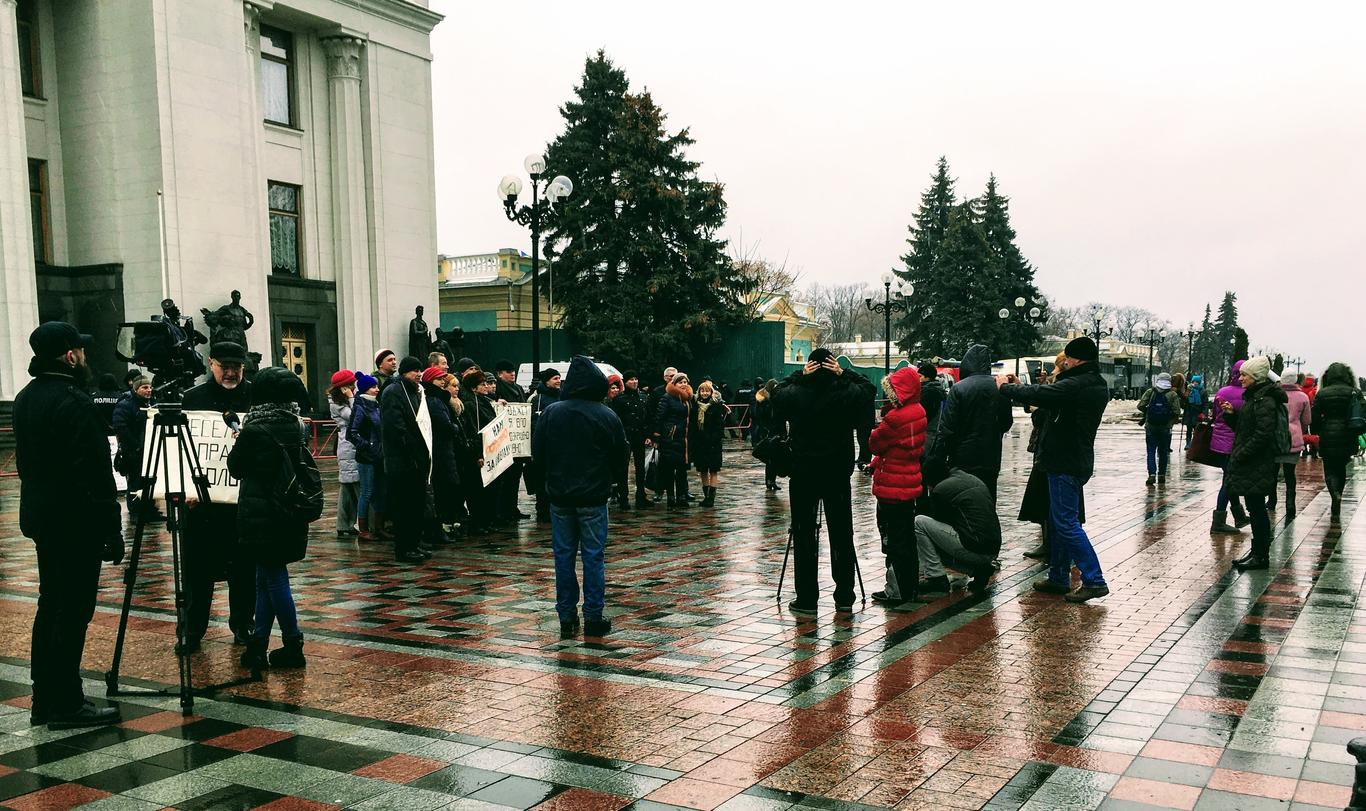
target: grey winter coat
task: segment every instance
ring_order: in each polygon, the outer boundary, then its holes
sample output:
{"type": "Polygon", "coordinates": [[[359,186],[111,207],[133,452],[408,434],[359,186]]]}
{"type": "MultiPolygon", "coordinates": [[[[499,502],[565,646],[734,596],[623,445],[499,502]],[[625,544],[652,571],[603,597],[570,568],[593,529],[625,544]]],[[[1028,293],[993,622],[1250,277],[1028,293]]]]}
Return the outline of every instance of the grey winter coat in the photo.
{"type": "Polygon", "coordinates": [[[355,446],[346,438],[347,431],[352,413],[351,405],[340,406],[333,402],[329,402],[330,414],[337,427],[337,447],[338,481],[343,484],[359,482],[359,468],[357,463],[355,446]]]}

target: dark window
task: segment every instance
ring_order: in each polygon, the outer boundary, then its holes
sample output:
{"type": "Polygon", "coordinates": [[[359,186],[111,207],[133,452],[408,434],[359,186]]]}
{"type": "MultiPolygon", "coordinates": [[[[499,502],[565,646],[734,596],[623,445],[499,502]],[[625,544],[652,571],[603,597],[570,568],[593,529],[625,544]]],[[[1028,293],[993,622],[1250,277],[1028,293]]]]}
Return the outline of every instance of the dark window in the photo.
{"type": "Polygon", "coordinates": [[[261,30],[261,61],[262,101],[265,121],[290,126],[296,126],[295,103],[295,52],[293,38],[290,33],[262,25],[261,30]]]}
{"type": "Polygon", "coordinates": [[[37,160],[28,160],[28,170],[35,263],[49,263],[51,247],[46,162],[37,160]]]}
{"type": "Polygon", "coordinates": [[[20,0],[17,10],[19,58],[21,89],[25,96],[40,97],[42,92],[36,7],[34,0],[20,0]]]}
{"type": "Polygon", "coordinates": [[[301,267],[300,256],[300,207],[299,202],[300,190],[298,186],[270,181],[268,185],[269,222],[272,272],[277,274],[299,276],[301,267]]]}

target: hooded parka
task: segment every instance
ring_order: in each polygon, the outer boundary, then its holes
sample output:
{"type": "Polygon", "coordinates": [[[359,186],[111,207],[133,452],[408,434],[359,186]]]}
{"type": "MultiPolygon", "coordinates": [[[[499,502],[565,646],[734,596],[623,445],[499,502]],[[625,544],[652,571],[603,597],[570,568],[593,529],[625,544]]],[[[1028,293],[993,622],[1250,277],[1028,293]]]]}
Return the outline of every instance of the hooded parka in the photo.
{"type": "Polygon", "coordinates": [[[926,438],[927,416],[920,402],[921,382],[919,373],[914,368],[904,367],[883,378],[882,387],[888,405],[882,421],[871,433],[869,443],[873,456],[872,492],[880,501],[905,502],[920,498],[924,494],[920,462],[926,438]]]}
{"type": "Polygon", "coordinates": [[[1279,423],[1284,417],[1287,397],[1283,389],[1268,380],[1261,380],[1244,390],[1242,410],[1233,412],[1225,417],[1235,433],[1225,484],[1226,493],[1231,496],[1267,496],[1275,493],[1277,478],[1277,456],[1287,451],[1278,444],[1279,423]]]}

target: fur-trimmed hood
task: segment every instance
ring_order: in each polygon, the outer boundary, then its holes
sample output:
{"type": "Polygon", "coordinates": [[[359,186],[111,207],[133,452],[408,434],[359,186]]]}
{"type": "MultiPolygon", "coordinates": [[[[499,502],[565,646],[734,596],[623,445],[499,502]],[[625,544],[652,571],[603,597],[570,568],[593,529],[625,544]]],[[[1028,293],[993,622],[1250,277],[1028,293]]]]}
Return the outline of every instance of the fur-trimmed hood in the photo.
{"type": "Polygon", "coordinates": [[[881,382],[881,388],[890,408],[899,408],[905,405],[918,403],[920,399],[921,383],[920,375],[916,369],[909,367],[904,367],[894,371],[890,376],[884,376],[881,382]]]}
{"type": "Polygon", "coordinates": [[[686,380],[682,382],[671,382],[667,384],[666,389],[667,394],[675,397],[686,403],[691,401],[693,397],[693,388],[686,380]]]}

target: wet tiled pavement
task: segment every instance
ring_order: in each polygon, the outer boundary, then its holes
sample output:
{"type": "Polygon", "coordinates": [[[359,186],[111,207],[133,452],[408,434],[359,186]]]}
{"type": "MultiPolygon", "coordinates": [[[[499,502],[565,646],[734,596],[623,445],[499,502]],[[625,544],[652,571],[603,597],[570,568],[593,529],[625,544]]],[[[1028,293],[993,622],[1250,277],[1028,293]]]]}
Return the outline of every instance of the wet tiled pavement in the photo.
{"type": "MultiPolygon", "coordinates": [[[[731,447],[716,510],[614,514],[608,553],[608,611],[617,630],[603,641],[559,640],[547,528],[534,526],[442,547],[425,567],[399,567],[386,547],[333,539],[330,515],[315,525],[308,560],[291,568],[310,665],[196,700],[194,717],[182,717],[173,697],[121,697],[122,725],[95,731],[52,732],[28,724],[27,644],[37,581],[32,546],[18,535],[15,480],[0,481],[0,806],[22,810],[52,808],[495,809],[505,808],[776,811],[794,806],[828,809],[1342,808],[1353,774],[1344,743],[1366,731],[1366,612],[1357,602],[1366,568],[1366,526],[1355,520],[1357,491],[1350,485],[1341,528],[1331,527],[1319,463],[1301,463],[1298,517],[1276,516],[1272,571],[1239,575],[1228,569],[1246,539],[1207,535],[1217,481],[1210,470],[1184,465],[1160,491],[1143,487],[1143,435],[1130,427],[1102,428],[1097,475],[1086,488],[1090,524],[1113,594],[1091,605],[1072,606],[1028,589],[1043,568],[1022,557],[1038,530],[1013,520],[1028,472],[1022,421],[1009,438],[1000,496],[1006,540],[1001,572],[985,595],[962,593],[896,610],[868,604],[851,616],[835,615],[828,593],[815,620],[795,620],[773,599],[786,541],[786,493],[766,494],[746,453],[731,447]]],[[[130,682],[160,687],[177,682],[165,536],[157,536],[141,581],[122,671],[130,682]]],[[[102,695],[117,619],[119,571],[108,567],[86,654],[90,695],[102,695]]],[[[194,663],[197,683],[220,683],[241,675],[230,635],[220,616],[194,663]]],[[[856,473],[856,523],[863,576],[870,593],[883,584],[867,480],[856,473]]]]}

